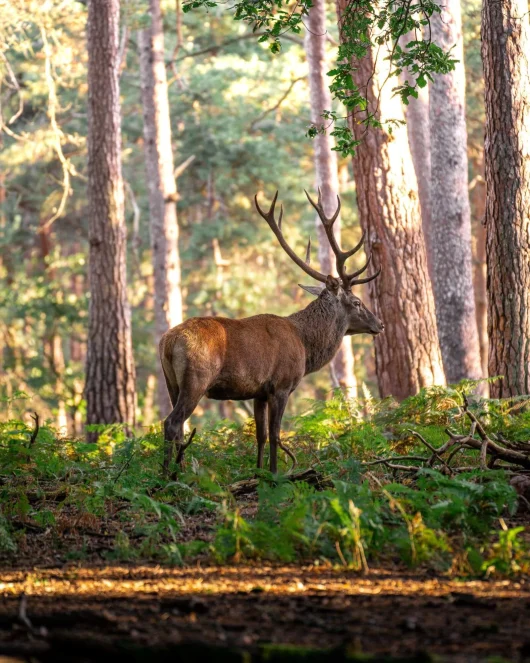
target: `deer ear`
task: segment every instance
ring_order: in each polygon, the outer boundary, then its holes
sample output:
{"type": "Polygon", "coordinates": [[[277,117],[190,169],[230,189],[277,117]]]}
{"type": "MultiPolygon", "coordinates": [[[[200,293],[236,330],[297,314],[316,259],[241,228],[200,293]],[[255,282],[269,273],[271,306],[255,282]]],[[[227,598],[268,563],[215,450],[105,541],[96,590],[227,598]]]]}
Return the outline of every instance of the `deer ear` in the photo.
{"type": "Polygon", "coordinates": [[[332,294],[337,295],[339,291],[340,287],[340,281],[338,278],[331,276],[333,275],[328,275],[326,280],[326,284],[325,286],[332,294]]]}
{"type": "Polygon", "coordinates": [[[307,286],[300,284],[298,284],[302,289],[313,295],[318,296],[322,293],[321,292],[325,289],[325,286],[319,285],[321,286],[307,286]]]}

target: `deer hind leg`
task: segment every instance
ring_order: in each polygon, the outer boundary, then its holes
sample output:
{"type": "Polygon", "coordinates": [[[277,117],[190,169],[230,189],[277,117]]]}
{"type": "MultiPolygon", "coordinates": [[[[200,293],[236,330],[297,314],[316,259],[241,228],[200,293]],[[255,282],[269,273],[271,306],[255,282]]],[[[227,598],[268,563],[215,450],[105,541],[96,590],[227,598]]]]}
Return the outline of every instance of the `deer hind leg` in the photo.
{"type": "Polygon", "coordinates": [[[268,429],[267,422],[267,402],[255,398],[254,403],[254,415],[256,426],[256,436],[258,447],[257,466],[258,470],[263,468],[263,458],[265,445],[266,445],[268,429]]]}
{"type": "Polygon", "coordinates": [[[173,409],[164,422],[164,437],[165,443],[163,468],[165,476],[169,473],[169,468],[177,446],[182,445],[184,440],[184,423],[190,417],[206,390],[200,385],[192,382],[188,383],[185,382],[179,389],[177,401],[173,409]]]}
{"type": "Polygon", "coordinates": [[[269,397],[268,403],[269,413],[269,430],[270,452],[270,471],[275,474],[277,471],[277,450],[281,443],[280,439],[281,427],[281,423],[289,395],[288,393],[279,393],[269,397]]]}
{"type": "Polygon", "coordinates": [[[173,409],[176,405],[180,391],[178,385],[172,383],[168,378],[164,372],[164,376],[167,388],[171,403],[173,409]]]}

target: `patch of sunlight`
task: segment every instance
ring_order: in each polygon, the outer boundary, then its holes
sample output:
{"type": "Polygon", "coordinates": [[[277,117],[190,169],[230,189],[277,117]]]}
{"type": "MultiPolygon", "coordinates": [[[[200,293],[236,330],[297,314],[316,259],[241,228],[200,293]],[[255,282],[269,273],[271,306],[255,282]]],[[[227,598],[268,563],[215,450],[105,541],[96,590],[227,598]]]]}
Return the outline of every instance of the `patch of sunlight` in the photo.
{"type": "Polygon", "coordinates": [[[287,595],[325,592],[329,595],[386,594],[407,596],[424,595],[436,597],[450,597],[452,592],[467,591],[481,597],[512,598],[525,594],[527,590],[518,583],[503,580],[497,581],[457,581],[421,575],[397,578],[393,574],[380,570],[372,570],[369,577],[328,566],[309,565],[305,567],[283,566],[234,566],[192,567],[172,569],[161,567],[127,567],[85,568],[81,567],[47,570],[6,572],[0,583],[0,589],[5,597],[18,596],[23,591],[29,596],[121,597],[137,595],[191,594],[196,595],[234,594],[257,592],[278,595],[287,595]]]}

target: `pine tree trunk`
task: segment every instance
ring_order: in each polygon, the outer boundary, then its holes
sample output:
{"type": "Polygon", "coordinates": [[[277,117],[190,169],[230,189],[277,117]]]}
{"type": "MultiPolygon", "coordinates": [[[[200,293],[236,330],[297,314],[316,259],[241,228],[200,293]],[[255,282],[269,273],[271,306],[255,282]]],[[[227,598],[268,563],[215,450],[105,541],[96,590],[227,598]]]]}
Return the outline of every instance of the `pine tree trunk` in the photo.
{"type": "MultiPolygon", "coordinates": [[[[391,135],[386,129],[366,128],[356,122],[351,122],[352,131],[360,142],[353,163],[361,225],[366,232],[366,249],[373,252],[375,266],[382,266],[382,274],[369,284],[373,310],[384,322],[386,331],[375,338],[376,370],[381,397],[392,395],[399,400],[416,393],[421,387],[445,383],[435,317],[434,301],[428,272],[416,177],[409,148],[406,127],[394,127],[391,135]]],[[[380,51],[375,68],[372,54],[355,63],[354,81],[367,96],[371,111],[375,111],[380,121],[388,119],[404,119],[400,98],[393,96],[391,84],[382,85],[388,74],[385,54],[380,51]]],[[[343,38],[342,26],[348,5],[347,0],[337,0],[339,27],[343,38]]]]}
{"type": "Polygon", "coordinates": [[[482,15],[482,57],[484,70],[486,119],[485,150],[487,252],[489,359],[489,376],[503,375],[503,380],[490,385],[492,397],[505,397],[530,393],[530,112],[530,32],[527,0],[485,0],[482,15]]]}
{"type": "MultiPolygon", "coordinates": [[[[431,204],[430,197],[431,175],[431,156],[429,114],[429,86],[419,89],[417,99],[411,97],[405,111],[409,147],[413,162],[417,180],[423,231],[425,240],[429,272],[432,278],[432,251],[430,235],[431,221],[431,204]]],[[[400,38],[400,46],[405,49],[408,42],[417,38],[411,32],[400,38]]],[[[412,80],[411,75],[403,71],[402,78],[412,80]]]]}
{"type": "MultiPolygon", "coordinates": [[[[127,299],[126,266],[126,230],[124,218],[124,193],[121,169],[121,147],[118,46],[119,42],[119,0],[89,0],[87,29],[89,102],[88,110],[88,183],[90,256],[89,261],[90,301],[85,393],[87,404],[87,424],[125,423],[133,427],[135,420],[135,372],[132,350],[130,310],[127,299]]],[[[88,438],[94,440],[98,435],[91,434],[88,438]]]]}
{"type": "Polygon", "coordinates": [[[435,13],[431,19],[432,40],[445,50],[452,48],[457,61],[454,72],[436,76],[430,87],[430,104],[431,184],[430,188],[431,214],[430,244],[432,253],[433,281],[438,331],[446,378],[451,384],[466,378],[476,379],[481,377],[480,353],[473,288],[470,205],[468,189],[467,135],[465,113],[465,79],[460,0],[446,0],[440,14],[435,13]]]}
{"type": "MultiPolygon", "coordinates": [[[[305,33],[304,43],[309,72],[311,122],[317,126],[323,125],[324,121],[321,116],[323,111],[332,109],[331,94],[328,85],[325,45],[326,41],[326,7],[325,0],[315,0],[306,21],[307,29],[305,33]]],[[[334,143],[333,137],[327,132],[317,135],[314,140],[314,157],[316,176],[316,186],[321,188],[324,207],[327,212],[335,211],[339,191],[337,153],[333,151],[334,143]]],[[[357,398],[357,385],[354,372],[354,361],[351,337],[345,337],[341,346],[331,365],[332,383],[334,387],[340,386],[349,397],[357,398]]],[[[335,273],[334,256],[320,219],[316,217],[316,224],[318,239],[318,254],[321,270],[327,274],[335,273]]],[[[334,231],[340,245],[340,218],[334,223],[334,231]]]]}
{"type": "MultiPolygon", "coordinates": [[[[182,322],[181,276],[178,243],[179,234],[176,204],[177,196],[172,147],[167,82],[164,55],[164,39],[160,0],[150,0],[151,27],[139,32],[140,66],[144,123],[144,143],[146,170],[149,192],[150,230],[155,289],[155,333],[157,346],[160,338],[168,329],[182,322]]],[[[159,364],[158,371],[157,399],[161,418],[172,410],[162,370],[159,364]]]]}

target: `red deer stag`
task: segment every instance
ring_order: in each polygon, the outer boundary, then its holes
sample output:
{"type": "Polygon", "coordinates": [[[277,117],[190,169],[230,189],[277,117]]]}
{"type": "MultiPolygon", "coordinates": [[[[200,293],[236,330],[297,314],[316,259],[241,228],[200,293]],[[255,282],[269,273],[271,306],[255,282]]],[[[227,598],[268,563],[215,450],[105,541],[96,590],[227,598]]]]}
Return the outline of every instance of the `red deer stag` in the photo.
{"type": "Polygon", "coordinates": [[[160,341],[160,357],[173,409],[164,422],[165,451],[164,468],[168,472],[176,442],[179,447],[177,462],[181,463],[184,447],[184,423],[191,415],[203,395],[216,400],[254,400],[254,411],[258,449],[257,466],[262,468],[265,443],[270,438],[270,471],[277,473],[277,449],[282,447],[280,440],[281,421],[289,397],[304,376],[320,369],[334,357],[345,335],[364,333],[376,335],[384,330],[383,323],[351,292],[352,286],[370,281],[378,276],[380,269],[370,277],[358,278],[368,267],[371,257],[362,268],[352,273],[347,273],[344,262],[363,246],[364,237],[351,251],[341,251],[333,232],[333,225],[340,212],[340,198],[334,216],[326,217],[320,193],[317,204],[306,194],[309,201],[317,211],[335,256],[338,278],[320,273],[310,266],[310,239],[305,261],[299,258],[285,240],[281,227],[283,205],[277,222],[275,218],[276,193],[268,212],[262,211],[255,196],[256,211],[266,220],[285,252],[307,275],[320,282],[321,286],[300,286],[318,297],[304,309],[286,317],[264,314],[236,320],[219,317],[200,317],[192,318],[166,332],[160,341]]]}

